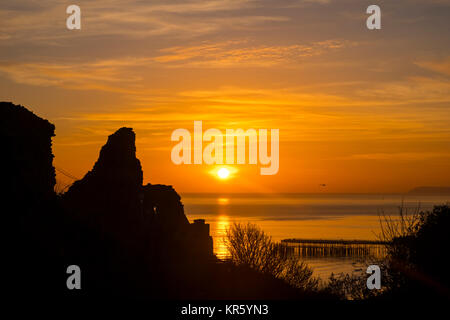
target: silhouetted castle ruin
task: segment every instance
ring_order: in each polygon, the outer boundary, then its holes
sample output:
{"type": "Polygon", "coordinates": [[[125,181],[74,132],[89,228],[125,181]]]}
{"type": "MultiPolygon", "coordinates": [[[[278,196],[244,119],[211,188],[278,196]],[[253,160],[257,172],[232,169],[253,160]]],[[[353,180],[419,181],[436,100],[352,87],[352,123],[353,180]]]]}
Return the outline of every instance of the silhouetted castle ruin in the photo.
{"type": "Polygon", "coordinates": [[[8,187],[3,190],[7,192],[5,199],[14,204],[14,208],[21,209],[17,211],[23,214],[32,214],[32,211],[36,206],[54,196],[55,174],[55,170],[52,165],[53,158],[52,151],[52,139],[55,129],[54,125],[46,120],[40,118],[30,111],[21,106],[17,106],[8,102],[0,102],[0,132],[2,139],[2,166],[4,174],[2,178],[4,185],[8,187]]]}
{"type": "Polygon", "coordinates": [[[9,242],[4,257],[6,268],[6,291],[13,300],[26,302],[40,300],[47,302],[76,297],[96,301],[100,298],[117,297],[155,299],[252,299],[296,297],[299,292],[281,280],[226,262],[220,262],[213,254],[213,245],[208,226],[202,218],[189,223],[180,197],[172,186],[148,184],[143,185],[143,174],[140,162],[136,157],[135,134],[131,128],[121,128],[111,135],[100,151],[99,157],[91,170],[61,195],[55,193],[55,171],[51,146],[55,128],[51,123],[35,115],[24,107],[7,102],[0,102],[0,129],[2,141],[3,203],[6,231],[10,231],[9,242]],[[68,290],[66,268],[71,265],[79,266],[82,273],[82,290],[68,290]]]}
{"type": "MultiPolygon", "coordinates": [[[[131,128],[121,128],[108,137],[106,144],[101,148],[99,157],[92,169],[81,180],[75,181],[65,194],[58,196],[54,193],[55,181],[55,170],[52,164],[53,157],[51,148],[55,127],[23,107],[6,102],[0,102],[1,130],[3,151],[2,162],[6,170],[2,180],[7,193],[5,207],[13,219],[13,251],[18,262],[23,261],[24,269],[30,260],[39,261],[43,259],[47,262],[42,267],[43,275],[53,273],[52,265],[63,265],[78,264],[94,277],[94,287],[103,287],[107,281],[104,269],[111,270],[110,280],[116,273],[125,272],[132,265],[137,274],[148,274],[149,268],[160,275],[164,273],[173,278],[172,274],[163,269],[170,269],[172,265],[183,265],[187,261],[207,261],[214,258],[212,240],[209,234],[209,226],[203,222],[189,223],[179,196],[172,186],[143,184],[143,174],[140,162],[136,157],[135,134],[131,128]],[[48,249],[49,256],[45,255],[41,248],[48,249]]],[[[134,284],[129,278],[122,281],[134,284]]],[[[27,272],[19,269],[10,272],[27,272]]],[[[58,273],[64,277],[62,268],[58,273]]]]}
{"type": "Polygon", "coordinates": [[[190,224],[184,212],[180,197],[171,186],[146,184],[142,186],[143,174],[140,162],[136,157],[135,134],[131,128],[121,128],[108,137],[108,141],[101,149],[99,158],[92,169],[82,179],[75,182],[62,197],[63,202],[67,209],[72,211],[74,217],[107,235],[119,239],[123,243],[127,243],[132,246],[142,245],[138,241],[158,242],[161,248],[169,246],[172,253],[179,254],[187,252],[205,257],[212,257],[212,238],[194,223],[190,224]]]}

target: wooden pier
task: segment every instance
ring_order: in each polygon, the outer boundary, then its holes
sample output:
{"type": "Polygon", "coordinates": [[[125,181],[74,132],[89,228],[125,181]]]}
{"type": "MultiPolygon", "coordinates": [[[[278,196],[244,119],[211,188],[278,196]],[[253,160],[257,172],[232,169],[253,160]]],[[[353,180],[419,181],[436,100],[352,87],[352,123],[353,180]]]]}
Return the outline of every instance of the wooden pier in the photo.
{"type": "Polygon", "coordinates": [[[287,247],[291,254],[295,254],[304,257],[371,257],[380,258],[385,256],[386,252],[386,242],[370,240],[337,240],[315,239],[285,239],[280,242],[287,247]]]}

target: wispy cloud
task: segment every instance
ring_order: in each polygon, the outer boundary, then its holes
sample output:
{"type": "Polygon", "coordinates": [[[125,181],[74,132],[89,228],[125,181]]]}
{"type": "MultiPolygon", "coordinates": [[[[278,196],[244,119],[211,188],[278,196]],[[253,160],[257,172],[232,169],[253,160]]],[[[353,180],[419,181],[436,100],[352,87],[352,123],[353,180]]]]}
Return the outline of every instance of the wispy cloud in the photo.
{"type": "Polygon", "coordinates": [[[437,158],[450,158],[450,152],[393,152],[391,153],[373,153],[359,154],[355,154],[345,157],[338,158],[341,160],[386,160],[390,161],[394,160],[403,161],[423,161],[428,159],[437,158]]]}
{"type": "Polygon", "coordinates": [[[142,69],[153,67],[166,68],[199,67],[203,68],[212,67],[217,68],[240,67],[268,67],[276,65],[284,65],[292,68],[295,63],[309,57],[320,55],[356,44],[347,41],[337,40],[331,40],[302,44],[280,46],[260,45],[252,45],[246,40],[232,40],[218,43],[203,43],[198,45],[169,47],[156,52],[153,56],[139,57],[127,56],[118,58],[89,61],[67,61],[63,58],[59,61],[43,62],[26,62],[0,61],[0,72],[6,73],[14,82],[42,86],[55,86],[72,89],[113,91],[119,93],[138,94],[144,80],[142,69]]]}
{"type": "Polygon", "coordinates": [[[172,66],[181,67],[191,66],[192,67],[206,67],[255,66],[270,66],[293,62],[297,62],[305,58],[320,55],[330,51],[348,47],[356,44],[349,41],[339,40],[328,40],[307,44],[279,45],[275,46],[263,45],[252,45],[247,41],[230,41],[219,43],[208,43],[192,46],[181,46],[173,47],[162,50],[165,54],[155,58],[156,61],[169,64],[172,66]]]}
{"type": "Polygon", "coordinates": [[[13,43],[47,42],[56,45],[62,41],[72,41],[80,37],[117,36],[128,38],[141,38],[168,35],[175,37],[189,38],[222,30],[237,29],[254,25],[260,25],[267,21],[285,21],[287,17],[252,13],[242,14],[239,10],[249,8],[258,8],[263,4],[259,1],[245,0],[217,0],[205,1],[201,0],[171,1],[109,0],[83,1],[77,4],[82,8],[82,32],[74,33],[68,32],[65,27],[65,20],[67,16],[65,10],[68,5],[65,1],[58,1],[44,0],[31,4],[27,1],[16,0],[12,3],[7,4],[0,9],[0,18],[2,22],[2,30],[1,39],[8,39],[13,43]],[[226,13],[225,17],[219,13],[226,13]]]}
{"type": "Polygon", "coordinates": [[[54,63],[13,63],[4,62],[0,63],[0,71],[7,74],[12,80],[18,83],[40,86],[50,86],[82,90],[98,90],[113,91],[119,93],[132,93],[132,90],[124,90],[131,85],[143,79],[138,76],[124,76],[122,67],[135,63],[125,59],[119,63],[115,62],[107,61],[91,63],[62,63],[58,64],[54,63]]]}
{"type": "Polygon", "coordinates": [[[445,75],[450,76],[450,56],[444,59],[429,61],[422,61],[415,63],[419,66],[426,69],[445,75]]]}

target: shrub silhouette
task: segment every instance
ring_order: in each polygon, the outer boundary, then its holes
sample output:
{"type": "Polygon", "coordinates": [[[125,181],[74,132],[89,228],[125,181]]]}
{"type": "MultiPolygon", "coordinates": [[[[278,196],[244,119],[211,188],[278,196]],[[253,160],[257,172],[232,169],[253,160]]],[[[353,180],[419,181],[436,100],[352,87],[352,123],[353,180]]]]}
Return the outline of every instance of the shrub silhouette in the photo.
{"type": "Polygon", "coordinates": [[[344,299],[362,300],[374,298],[380,299],[425,300],[450,299],[450,277],[445,262],[445,254],[442,249],[450,246],[450,234],[448,230],[450,223],[450,207],[446,205],[435,206],[432,211],[421,211],[419,207],[409,212],[401,205],[399,209],[399,217],[388,216],[383,214],[380,219],[381,231],[380,239],[387,242],[387,258],[370,264],[379,264],[382,272],[382,291],[368,290],[365,285],[367,277],[365,273],[351,275],[332,275],[324,291],[344,299]]]}
{"type": "Polygon", "coordinates": [[[393,237],[389,247],[388,266],[392,282],[392,293],[407,296],[413,294],[417,296],[423,296],[427,298],[445,297],[450,299],[450,277],[444,260],[446,255],[441,248],[447,248],[450,244],[450,235],[448,231],[450,224],[450,209],[448,205],[434,206],[433,211],[427,211],[416,214],[410,222],[407,230],[398,236],[393,237]]]}
{"type": "Polygon", "coordinates": [[[268,274],[276,278],[283,280],[293,287],[306,290],[317,290],[319,280],[311,276],[313,272],[304,262],[299,260],[299,258],[289,254],[286,246],[281,244],[274,243],[269,235],[268,235],[256,225],[249,223],[245,225],[238,223],[234,223],[227,231],[225,240],[226,246],[231,256],[231,261],[238,266],[245,266],[264,274],[268,274]]]}

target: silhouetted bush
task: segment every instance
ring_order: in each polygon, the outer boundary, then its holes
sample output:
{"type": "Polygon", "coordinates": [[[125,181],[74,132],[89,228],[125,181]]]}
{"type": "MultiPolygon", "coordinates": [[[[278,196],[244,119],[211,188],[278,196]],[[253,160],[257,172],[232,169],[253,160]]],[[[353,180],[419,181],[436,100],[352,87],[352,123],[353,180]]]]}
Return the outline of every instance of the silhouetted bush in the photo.
{"type": "Polygon", "coordinates": [[[401,295],[405,296],[409,295],[422,296],[429,298],[436,297],[443,297],[450,298],[450,277],[445,263],[447,254],[446,250],[450,244],[450,234],[448,230],[450,226],[450,209],[448,205],[434,206],[432,211],[421,212],[415,215],[407,230],[398,236],[394,236],[388,246],[389,252],[387,264],[392,283],[390,288],[393,295],[401,295]]]}
{"type": "Polygon", "coordinates": [[[268,235],[256,225],[249,223],[245,225],[234,223],[227,231],[225,242],[233,263],[239,266],[246,266],[259,272],[265,274],[269,274],[276,278],[283,280],[292,286],[300,289],[309,290],[317,290],[319,280],[312,276],[312,270],[296,256],[288,254],[285,246],[280,244],[274,243],[268,235]]]}
{"type": "Polygon", "coordinates": [[[394,216],[386,215],[383,211],[380,215],[380,227],[381,231],[379,238],[386,243],[386,247],[388,256],[397,258],[398,259],[407,260],[409,255],[408,244],[408,239],[412,238],[419,228],[421,217],[424,213],[420,211],[420,207],[418,206],[409,210],[402,203],[398,208],[398,216],[394,216]]]}
{"type": "Polygon", "coordinates": [[[350,274],[346,274],[342,273],[338,274],[331,274],[326,285],[323,289],[323,291],[342,300],[364,300],[369,299],[383,295],[385,291],[386,269],[384,265],[379,263],[372,263],[380,266],[383,281],[382,286],[382,290],[371,290],[367,288],[367,279],[368,275],[362,270],[358,272],[350,274]]]}
{"type": "Polygon", "coordinates": [[[341,274],[331,276],[327,285],[325,291],[342,299],[348,299],[363,300],[377,297],[381,298],[408,299],[450,299],[450,277],[447,270],[445,249],[450,245],[450,234],[447,230],[450,226],[450,209],[448,205],[435,206],[432,211],[420,211],[419,206],[408,212],[402,204],[399,208],[399,216],[389,216],[382,214],[380,218],[381,230],[380,238],[387,243],[387,257],[381,261],[370,263],[380,265],[382,276],[382,290],[368,290],[366,284],[367,274],[363,273],[348,275],[341,274]]]}

